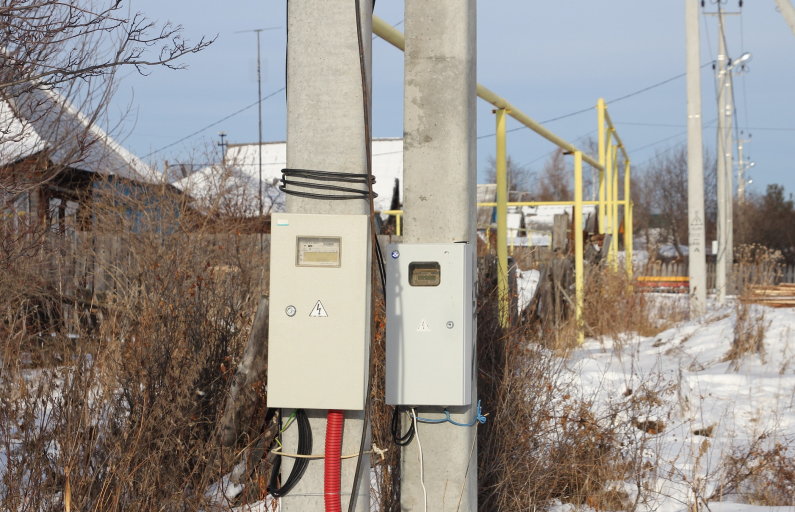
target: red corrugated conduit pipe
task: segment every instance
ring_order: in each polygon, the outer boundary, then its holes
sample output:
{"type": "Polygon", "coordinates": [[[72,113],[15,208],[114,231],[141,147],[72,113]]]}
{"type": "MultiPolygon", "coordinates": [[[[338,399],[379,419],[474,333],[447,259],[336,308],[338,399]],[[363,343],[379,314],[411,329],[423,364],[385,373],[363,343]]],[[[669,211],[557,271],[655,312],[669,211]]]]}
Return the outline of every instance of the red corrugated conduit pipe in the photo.
{"type": "Polygon", "coordinates": [[[328,410],[325,449],[324,491],[325,512],[341,512],[340,486],[341,470],[341,454],[343,430],[343,412],[340,410],[328,410]]]}

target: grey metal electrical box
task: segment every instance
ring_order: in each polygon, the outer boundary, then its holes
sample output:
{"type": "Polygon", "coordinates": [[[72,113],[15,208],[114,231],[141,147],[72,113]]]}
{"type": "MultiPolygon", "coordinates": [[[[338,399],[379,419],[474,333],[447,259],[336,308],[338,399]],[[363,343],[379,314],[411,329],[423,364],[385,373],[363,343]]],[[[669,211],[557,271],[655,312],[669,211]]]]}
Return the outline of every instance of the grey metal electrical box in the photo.
{"type": "Polygon", "coordinates": [[[473,330],[475,311],[473,247],[467,243],[444,244],[388,244],[386,257],[387,262],[386,325],[387,338],[386,353],[386,398],[389,405],[429,405],[452,406],[469,405],[472,401],[471,386],[475,368],[473,358],[473,330]]]}
{"type": "Polygon", "coordinates": [[[270,288],[267,407],[360,410],[364,408],[369,358],[369,331],[371,246],[368,215],[354,215],[272,214],[270,262],[270,288]]]}

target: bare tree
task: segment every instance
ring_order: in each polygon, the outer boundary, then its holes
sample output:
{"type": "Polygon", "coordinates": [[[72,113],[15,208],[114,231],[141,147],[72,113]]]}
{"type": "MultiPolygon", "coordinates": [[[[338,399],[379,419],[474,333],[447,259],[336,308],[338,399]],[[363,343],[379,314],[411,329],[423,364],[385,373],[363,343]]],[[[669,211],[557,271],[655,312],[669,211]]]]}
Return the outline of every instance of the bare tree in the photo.
{"type": "Polygon", "coordinates": [[[139,73],[146,75],[155,67],[183,69],[182,57],[200,51],[213,42],[203,37],[195,44],[183,37],[183,28],[170,22],[159,24],[149,20],[141,13],[127,16],[128,6],[121,0],[96,1],[88,0],[5,0],[0,7],[0,212],[5,220],[0,235],[0,266],[5,268],[15,259],[28,254],[38,246],[42,224],[37,217],[39,212],[20,212],[20,206],[30,191],[49,181],[63,169],[77,166],[97,140],[110,138],[98,125],[104,121],[110,99],[116,88],[116,72],[123,67],[135,67],[139,73]]]}
{"type": "MultiPolygon", "coordinates": [[[[659,244],[672,244],[679,258],[684,259],[685,255],[682,247],[688,244],[688,202],[687,184],[688,176],[686,146],[676,146],[658,152],[654,157],[641,167],[633,180],[632,197],[635,205],[633,210],[636,229],[642,232],[651,250],[659,244]]],[[[714,232],[716,205],[716,166],[714,157],[706,152],[704,160],[707,167],[704,174],[705,190],[706,231],[709,238],[714,232]]],[[[620,176],[623,171],[623,164],[619,163],[620,176]]]]}
{"type": "Polygon", "coordinates": [[[195,45],[183,38],[182,26],[167,22],[161,25],[148,19],[140,11],[131,17],[126,16],[127,7],[122,0],[110,0],[104,4],[84,0],[6,0],[0,8],[0,49],[4,65],[0,69],[0,90],[17,87],[16,93],[36,88],[46,88],[92,78],[111,78],[119,66],[135,66],[143,75],[153,66],[164,66],[174,69],[182,69],[185,65],[178,60],[187,54],[200,51],[212,43],[203,37],[195,45]]]}
{"type": "MultiPolygon", "coordinates": [[[[521,196],[529,191],[533,173],[524,166],[517,164],[510,155],[506,157],[506,171],[508,184],[509,200],[514,201],[521,200],[521,196]]],[[[487,180],[491,183],[496,183],[496,159],[491,156],[487,159],[488,165],[486,172],[487,180]]]]}
{"type": "Polygon", "coordinates": [[[555,201],[570,200],[573,198],[572,179],[573,174],[566,163],[565,155],[562,149],[558,148],[547,161],[542,169],[541,174],[535,194],[536,200],[543,201],[555,201]]]}

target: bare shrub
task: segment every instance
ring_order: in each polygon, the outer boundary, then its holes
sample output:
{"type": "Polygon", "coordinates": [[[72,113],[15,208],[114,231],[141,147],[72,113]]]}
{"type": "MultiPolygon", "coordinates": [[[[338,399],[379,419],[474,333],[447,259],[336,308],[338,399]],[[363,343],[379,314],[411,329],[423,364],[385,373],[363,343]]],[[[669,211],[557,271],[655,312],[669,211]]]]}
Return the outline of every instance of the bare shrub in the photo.
{"type": "Polygon", "coordinates": [[[777,442],[768,444],[768,438],[765,434],[753,438],[749,444],[734,447],[724,461],[723,476],[721,484],[709,499],[716,500],[732,495],[745,503],[762,506],[792,506],[795,502],[795,458],[788,452],[793,440],[782,439],[777,442]]]}
{"type": "Polygon", "coordinates": [[[262,260],[258,243],[233,228],[226,234],[202,231],[185,198],[165,187],[146,187],[111,181],[98,183],[93,208],[93,231],[79,243],[61,236],[42,250],[43,258],[0,279],[2,308],[8,314],[3,326],[3,354],[0,381],[0,446],[7,460],[0,489],[1,508],[11,510],[64,508],[76,510],[209,509],[232,502],[217,484],[236,464],[236,455],[260,436],[264,427],[264,391],[261,386],[259,406],[246,418],[235,448],[223,449],[218,434],[227,388],[240,355],[260,292],[262,260]],[[92,279],[95,293],[83,296],[81,279],[92,279]],[[27,278],[38,284],[26,293],[27,278]],[[75,271],[81,261],[88,275],[75,271]],[[63,318],[74,317],[66,330],[63,318]],[[44,311],[30,305],[48,304],[44,311]]]}
{"type": "Polygon", "coordinates": [[[752,354],[758,354],[764,363],[765,354],[764,345],[764,337],[770,323],[766,320],[764,307],[754,304],[754,291],[756,287],[774,284],[779,276],[779,264],[782,260],[781,252],[757,245],[740,245],[736,251],[737,266],[732,274],[732,285],[734,289],[740,290],[740,294],[735,303],[736,320],[731,348],[725,357],[725,361],[732,361],[731,369],[738,370],[743,357],[752,354]]]}
{"type": "Polygon", "coordinates": [[[764,345],[764,337],[770,323],[765,318],[764,308],[750,304],[741,300],[735,302],[736,319],[731,347],[725,357],[725,361],[732,361],[731,368],[738,371],[742,359],[747,355],[756,354],[764,361],[765,352],[764,345]]]}
{"type": "Polygon", "coordinates": [[[661,410],[663,394],[672,393],[670,385],[651,379],[605,409],[597,405],[595,396],[587,396],[577,390],[561,352],[546,348],[554,346],[555,333],[526,324],[514,330],[504,331],[499,328],[496,315],[492,314],[496,293],[482,284],[478,320],[479,393],[489,420],[478,430],[479,474],[479,502],[482,510],[496,511],[544,509],[557,501],[607,510],[633,510],[643,499],[643,487],[638,484],[638,494],[631,496],[618,483],[647,477],[650,470],[643,452],[664,426],[654,418],[667,414],[661,410]]]}
{"type": "Polygon", "coordinates": [[[686,304],[675,296],[645,293],[637,288],[623,269],[615,271],[608,266],[593,267],[586,273],[584,287],[584,318],[587,335],[597,338],[610,336],[617,343],[621,344],[623,338],[634,333],[641,336],[653,336],[671,327],[676,323],[684,319],[686,314],[686,304]]]}

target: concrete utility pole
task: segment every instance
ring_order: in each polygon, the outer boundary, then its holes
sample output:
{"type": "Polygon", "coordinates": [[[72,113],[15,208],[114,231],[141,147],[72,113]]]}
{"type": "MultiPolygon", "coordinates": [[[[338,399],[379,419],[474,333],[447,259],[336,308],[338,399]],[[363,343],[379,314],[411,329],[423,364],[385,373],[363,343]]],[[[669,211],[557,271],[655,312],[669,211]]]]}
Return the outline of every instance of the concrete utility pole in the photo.
{"type": "Polygon", "coordinates": [[[718,303],[724,303],[726,294],[729,229],[729,207],[727,198],[731,193],[731,188],[727,181],[731,167],[727,170],[727,153],[731,151],[729,140],[730,131],[727,127],[726,113],[727,100],[726,102],[728,76],[730,76],[727,72],[727,59],[724,35],[724,28],[721,4],[718,2],[718,54],[717,58],[718,90],[717,167],[717,226],[718,252],[716,260],[716,277],[717,299],[718,303]]]}
{"type": "Polygon", "coordinates": [[[792,31],[795,36],[795,10],[789,0],[775,0],[779,10],[792,31]]]}
{"type": "MultiPolygon", "coordinates": [[[[404,243],[425,243],[476,242],[476,0],[405,0],[404,174],[404,243]]],[[[418,433],[423,449],[424,492],[416,440],[401,451],[401,511],[477,511],[477,462],[476,427],[457,427],[449,423],[437,424],[418,423],[418,433]],[[424,502],[427,490],[427,509],[424,502]]],[[[454,421],[468,423],[476,416],[476,373],[472,381],[472,406],[448,408],[454,421]]],[[[441,407],[421,407],[417,412],[422,417],[443,418],[441,407]]]]}
{"type": "Polygon", "coordinates": [[[688,211],[690,307],[691,317],[701,316],[706,310],[706,295],[707,289],[705,247],[705,222],[703,176],[703,148],[702,133],[700,42],[698,0],[685,0],[686,8],[686,44],[688,143],[688,211]]]}
{"type": "Polygon", "coordinates": [[[732,81],[732,71],[735,66],[728,57],[728,53],[725,46],[725,27],[722,16],[718,16],[721,23],[721,41],[723,45],[723,52],[727,57],[728,69],[725,70],[725,92],[724,96],[725,106],[725,144],[726,200],[727,224],[726,262],[727,268],[727,284],[733,268],[733,218],[734,196],[734,164],[733,159],[734,143],[732,131],[733,127],[733,115],[734,111],[732,81]]]}
{"type": "MultiPolygon", "coordinates": [[[[339,0],[291,0],[288,5],[287,116],[287,167],[292,168],[366,174],[366,146],[363,119],[362,86],[354,2],[339,0]]],[[[283,512],[308,512],[324,510],[324,463],[323,459],[311,461],[301,481],[281,502],[283,512]]],[[[286,195],[286,209],[288,213],[335,214],[369,214],[369,204],[362,200],[319,200],[286,195]]],[[[366,428],[363,411],[345,411],[342,454],[359,452],[362,429],[366,428]]],[[[361,16],[367,79],[371,83],[372,1],[361,1],[361,16]]],[[[327,410],[307,410],[313,433],[313,454],[324,454],[327,410]]],[[[347,511],[357,458],[342,459],[341,492],[342,507],[347,511]]],[[[364,454],[356,511],[369,511],[370,457],[364,454]]],[[[297,428],[289,428],[284,433],[285,453],[297,453],[297,428]]],[[[284,457],[282,464],[282,476],[288,475],[295,460],[284,457]]],[[[284,410],[284,418],[292,412],[284,410]]]]}

